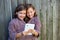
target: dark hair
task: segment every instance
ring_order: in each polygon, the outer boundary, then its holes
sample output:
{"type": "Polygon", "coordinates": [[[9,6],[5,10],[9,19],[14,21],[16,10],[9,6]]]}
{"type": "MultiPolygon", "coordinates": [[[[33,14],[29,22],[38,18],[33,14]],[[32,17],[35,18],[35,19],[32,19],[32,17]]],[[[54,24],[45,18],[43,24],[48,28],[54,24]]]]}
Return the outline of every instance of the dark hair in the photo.
{"type": "MultiPolygon", "coordinates": [[[[27,9],[32,8],[34,11],[35,9],[35,7],[31,4],[26,4],[26,10],[29,10],[27,9]]],[[[38,16],[37,15],[36,12],[35,10],[34,17],[38,16]]]]}
{"type": "Polygon", "coordinates": [[[16,8],[13,15],[13,18],[17,18],[16,12],[23,11],[21,10],[26,10],[26,8],[24,4],[19,4],[16,8]]]}

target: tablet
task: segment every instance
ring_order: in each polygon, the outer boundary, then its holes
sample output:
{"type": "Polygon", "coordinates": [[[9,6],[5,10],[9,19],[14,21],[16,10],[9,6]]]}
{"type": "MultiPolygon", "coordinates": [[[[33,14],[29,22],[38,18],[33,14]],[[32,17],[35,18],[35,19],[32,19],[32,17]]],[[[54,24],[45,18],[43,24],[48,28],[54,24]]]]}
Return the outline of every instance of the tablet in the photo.
{"type": "MultiPolygon", "coordinates": [[[[25,28],[24,31],[28,31],[30,29],[34,29],[35,25],[36,24],[25,24],[25,28]]],[[[32,33],[27,34],[30,35],[32,35],[32,33]]]]}

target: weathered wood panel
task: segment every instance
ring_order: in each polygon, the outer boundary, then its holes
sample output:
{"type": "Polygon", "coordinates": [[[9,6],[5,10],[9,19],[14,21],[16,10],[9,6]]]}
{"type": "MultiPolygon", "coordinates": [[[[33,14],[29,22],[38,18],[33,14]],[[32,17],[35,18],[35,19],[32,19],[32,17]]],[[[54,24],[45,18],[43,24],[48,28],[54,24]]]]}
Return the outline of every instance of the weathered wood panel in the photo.
{"type": "Polygon", "coordinates": [[[47,30],[47,40],[53,40],[53,9],[52,4],[52,0],[48,0],[47,3],[47,20],[46,18],[47,22],[47,28],[46,26],[47,30]]]}
{"type": "Polygon", "coordinates": [[[41,0],[41,12],[43,17],[42,20],[43,20],[42,23],[42,40],[46,40],[46,16],[47,4],[46,5],[47,1],[45,0],[41,0]]]}
{"type": "Polygon", "coordinates": [[[57,36],[57,40],[60,40],[60,0],[58,0],[57,3],[57,9],[58,19],[57,17],[58,21],[58,27],[57,36]]]}
{"type": "Polygon", "coordinates": [[[4,22],[5,20],[4,26],[5,24],[4,29],[4,33],[5,31],[4,35],[5,39],[3,40],[8,40],[8,26],[9,22],[12,18],[12,11],[11,4],[11,0],[4,0],[4,11],[6,11],[2,14],[6,14],[3,16],[5,17],[4,22]]]}
{"type": "Polygon", "coordinates": [[[57,12],[58,14],[57,9],[57,4],[56,0],[51,1],[53,2],[53,40],[57,40],[57,35],[58,23],[58,16],[57,12]]]}
{"type": "Polygon", "coordinates": [[[4,32],[5,34],[4,30],[5,32],[4,27],[4,22],[5,24],[4,19],[5,19],[4,14],[4,4],[3,0],[0,0],[0,40],[4,40],[5,39],[4,32]]]}

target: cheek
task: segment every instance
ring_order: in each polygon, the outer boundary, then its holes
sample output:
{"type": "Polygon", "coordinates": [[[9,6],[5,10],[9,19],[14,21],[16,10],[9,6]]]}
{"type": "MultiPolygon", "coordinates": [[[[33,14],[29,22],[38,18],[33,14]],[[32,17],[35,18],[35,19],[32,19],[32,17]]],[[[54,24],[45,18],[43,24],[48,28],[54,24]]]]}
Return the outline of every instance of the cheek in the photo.
{"type": "Polygon", "coordinates": [[[18,16],[21,16],[21,14],[18,14],[18,16]]]}
{"type": "Polygon", "coordinates": [[[25,14],[20,15],[24,17],[27,15],[25,14]]]}
{"type": "Polygon", "coordinates": [[[17,16],[19,17],[17,18],[25,18],[26,15],[21,14],[17,16]]]}
{"type": "Polygon", "coordinates": [[[22,16],[20,15],[22,14],[18,14],[18,17],[22,16]]]}
{"type": "Polygon", "coordinates": [[[33,14],[32,14],[33,16],[35,15],[33,14]]]}
{"type": "Polygon", "coordinates": [[[26,15],[23,15],[24,18],[26,15]]]}
{"type": "Polygon", "coordinates": [[[34,12],[30,14],[32,15],[30,16],[34,16],[34,12]]]}
{"type": "Polygon", "coordinates": [[[31,13],[34,14],[35,14],[35,12],[31,13]]]}
{"type": "Polygon", "coordinates": [[[29,16],[29,13],[27,13],[27,16],[29,16]]]}

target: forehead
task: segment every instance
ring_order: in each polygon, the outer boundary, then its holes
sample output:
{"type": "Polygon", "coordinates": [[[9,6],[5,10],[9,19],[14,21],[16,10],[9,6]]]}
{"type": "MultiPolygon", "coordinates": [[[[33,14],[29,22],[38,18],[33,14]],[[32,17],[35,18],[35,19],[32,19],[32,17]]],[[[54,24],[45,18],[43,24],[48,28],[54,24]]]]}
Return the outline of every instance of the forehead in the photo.
{"type": "Polygon", "coordinates": [[[21,12],[23,13],[27,11],[25,10],[23,10],[18,12],[22,13],[21,12]]]}
{"type": "Polygon", "coordinates": [[[33,8],[31,7],[26,10],[28,11],[33,11],[33,8]]]}

